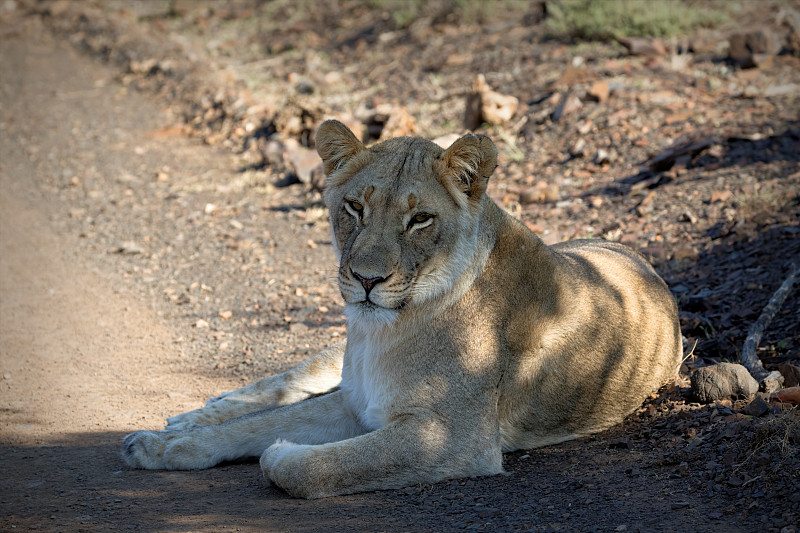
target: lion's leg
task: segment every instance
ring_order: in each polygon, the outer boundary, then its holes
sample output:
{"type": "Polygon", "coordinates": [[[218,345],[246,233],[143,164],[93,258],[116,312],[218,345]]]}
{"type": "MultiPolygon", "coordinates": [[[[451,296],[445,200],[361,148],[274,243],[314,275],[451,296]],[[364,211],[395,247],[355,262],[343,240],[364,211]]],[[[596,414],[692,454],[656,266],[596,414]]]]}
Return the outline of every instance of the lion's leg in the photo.
{"type": "Polygon", "coordinates": [[[467,417],[460,428],[451,426],[441,418],[423,413],[399,417],[383,428],[355,438],[321,445],[298,444],[281,440],[269,447],[261,457],[260,464],[265,476],[293,496],[308,498],[318,498],[365,491],[389,489],[462,477],[502,473],[502,457],[497,430],[467,417]]]}
{"type": "Polygon", "coordinates": [[[241,389],[223,394],[208,401],[205,407],[171,417],[167,421],[167,430],[186,429],[197,426],[210,426],[251,413],[295,403],[313,396],[329,392],[337,387],[341,379],[342,359],[346,343],[342,342],[309,358],[287,372],[265,378],[241,389]]]}
{"type": "Polygon", "coordinates": [[[348,408],[343,405],[341,390],[332,393],[283,407],[249,414],[214,426],[199,426],[184,430],[146,431],[135,432],[125,437],[122,450],[123,458],[128,465],[135,468],[181,470],[208,468],[224,461],[260,456],[266,448],[280,438],[310,444],[320,444],[353,437],[362,434],[365,430],[348,408]]]}

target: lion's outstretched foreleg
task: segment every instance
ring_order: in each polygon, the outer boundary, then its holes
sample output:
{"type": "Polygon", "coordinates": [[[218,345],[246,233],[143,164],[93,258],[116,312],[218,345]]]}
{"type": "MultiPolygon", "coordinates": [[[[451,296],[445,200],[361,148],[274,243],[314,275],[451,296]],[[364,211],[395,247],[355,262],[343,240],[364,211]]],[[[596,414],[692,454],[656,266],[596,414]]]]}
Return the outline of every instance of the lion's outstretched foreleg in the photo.
{"type": "Polygon", "coordinates": [[[122,454],[125,461],[131,467],[149,469],[185,470],[209,468],[221,462],[259,456],[279,438],[307,444],[320,444],[349,438],[362,434],[366,430],[343,403],[341,390],[286,406],[249,414],[213,426],[196,426],[188,429],[157,431],[141,431],[130,434],[123,441],[122,454]]]}
{"type": "Polygon", "coordinates": [[[209,426],[252,413],[287,405],[334,390],[341,380],[342,361],[345,343],[342,342],[309,358],[287,372],[265,378],[255,383],[234,391],[224,393],[208,400],[205,407],[177,415],[168,419],[166,429],[171,430],[187,429],[198,426],[209,426]]]}

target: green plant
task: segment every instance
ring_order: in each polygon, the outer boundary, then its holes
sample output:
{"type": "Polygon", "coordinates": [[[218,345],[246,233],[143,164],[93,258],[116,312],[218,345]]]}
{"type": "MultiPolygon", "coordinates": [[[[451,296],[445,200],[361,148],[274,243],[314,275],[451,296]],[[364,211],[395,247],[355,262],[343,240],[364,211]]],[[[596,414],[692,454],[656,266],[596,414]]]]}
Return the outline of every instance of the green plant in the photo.
{"type": "Polygon", "coordinates": [[[558,0],[548,3],[548,17],[546,24],[552,32],[582,39],[608,40],[632,36],[647,37],[667,37],[685,33],[694,28],[714,26],[728,18],[715,2],[701,6],[681,0],[558,0]]]}

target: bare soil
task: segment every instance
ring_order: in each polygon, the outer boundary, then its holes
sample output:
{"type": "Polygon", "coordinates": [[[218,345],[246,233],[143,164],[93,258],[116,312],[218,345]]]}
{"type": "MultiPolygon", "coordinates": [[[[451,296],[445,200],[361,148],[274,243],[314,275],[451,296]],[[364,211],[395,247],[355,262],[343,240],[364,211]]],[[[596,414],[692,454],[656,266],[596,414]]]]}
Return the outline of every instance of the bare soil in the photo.
{"type": "MultiPolygon", "coordinates": [[[[460,529],[542,531],[770,531],[793,533],[800,519],[800,416],[790,405],[773,405],[760,417],[743,413],[746,401],[694,404],[685,379],[692,368],[736,356],[747,331],[800,253],[798,93],[769,90],[800,82],[797,58],[776,55],[772,68],[733,70],[712,54],[680,69],[625,55],[611,45],[572,46],[546,40],[536,24],[453,28],[452,21],[432,21],[393,34],[384,15],[359,8],[329,19],[329,31],[311,16],[241,47],[248,34],[232,24],[247,20],[256,8],[245,2],[224,13],[203,6],[176,17],[100,9],[80,18],[88,3],[27,4],[0,6],[0,306],[0,529],[180,531],[436,531],[460,529]],[[265,483],[256,464],[231,464],[198,473],[129,471],[118,454],[122,437],[132,430],[163,427],[165,417],[203,405],[204,398],[287,368],[345,334],[327,223],[318,192],[308,185],[278,186],[289,170],[262,157],[263,141],[236,132],[236,115],[224,114],[244,92],[253,67],[242,51],[267,57],[268,93],[249,97],[273,101],[274,112],[300,105],[274,96],[295,90],[299,71],[316,89],[317,104],[332,112],[353,111],[342,95],[407,106],[428,138],[459,128],[463,92],[475,71],[490,71],[493,88],[522,98],[527,119],[517,132],[485,131],[499,139],[502,161],[490,194],[550,242],[593,235],[620,240],[648,253],[678,298],[684,335],[699,342],[680,380],[654,397],[618,428],[591,438],[505,456],[507,475],[455,481],[316,501],[297,501],[265,483]],[[595,78],[624,77],[625,85],[605,104],[586,103],[575,115],[553,122],[550,95],[567,91],[582,95],[595,78]],[[684,132],[711,137],[709,148],[682,166],[650,171],[643,164],[684,132]],[[540,179],[559,186],[556,197],[528,203],[524,193],[540,179]],[[171,70],[131,68],[151,57],[172,60],[171,70]],[[614,148],[618,158],[608,165],[592,161],[596,148],[614,148]],[[583,56],[588,68],[561,80],[574,55],[583,56]],[[201,97],[230,90],[209,113],[201,97]],[[584,157],[568,153],[581,136],[589,143],[584,157]],[[209,53],[208,40],[227,31],[229,38],[209,53]],[[336,84],[325,72],[344,73],[336,84]]],[[[800,304],[794,292],[769,329],[760,354],[768,368],[798,363],[800,304]]]]}

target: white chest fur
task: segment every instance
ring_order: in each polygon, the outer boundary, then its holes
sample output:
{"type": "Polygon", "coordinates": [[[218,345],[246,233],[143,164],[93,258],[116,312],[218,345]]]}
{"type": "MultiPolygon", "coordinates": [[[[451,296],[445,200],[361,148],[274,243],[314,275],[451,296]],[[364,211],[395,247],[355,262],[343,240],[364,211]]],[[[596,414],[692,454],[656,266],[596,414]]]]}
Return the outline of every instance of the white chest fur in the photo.
{"type": "Polygon", "coordinates": [[[345,393],[350,407],[364,426],[370,430],[379,429],[388,423],[387,409],[393,395],[391,379],[388,372],[386,357],[391,347],[388,343],[386,327],[369,328],[364,323],[354,327],[351,319],[348,330],[348,339],[340,387],[345,393]]]}

